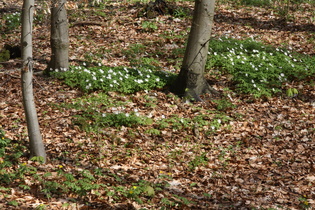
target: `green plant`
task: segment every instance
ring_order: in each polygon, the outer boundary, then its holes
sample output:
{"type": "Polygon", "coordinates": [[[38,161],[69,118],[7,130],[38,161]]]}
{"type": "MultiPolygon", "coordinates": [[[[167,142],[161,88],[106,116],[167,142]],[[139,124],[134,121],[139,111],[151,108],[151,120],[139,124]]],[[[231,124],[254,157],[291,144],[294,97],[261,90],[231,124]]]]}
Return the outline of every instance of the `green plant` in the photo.
{"type": "Polygon", "coordinates": [[[9,200],[8,205],[16,207],[20,206],[19,205],[19,203],[17,201],[13,200],[11,201],[10,202],[9,200]]]}
{"type": "Polygon", "coordinates": [[[9,50],[3,49],[0,51],[0,62],[4,62],[9,60],[10,58],[10,54],[9,50]]]}
{"type": "Polygon", "coordinates": [[[300,202],[300,207],[303,209],[307,209],[311,208],[311,207],[310,203],[309,203],[306,195],[302,195],[304,196],[300,196],[298,199],[300,202]]]}
{"type": "Polygon", "coordinates": [[[134,125],[138,125],[151,124],[149,119],[142,117],[138,116],[138,114],[134,112],[129,113],[117,113],[103,114],[101,119],[97,122],[100,124],[103,124],[103,126],[110,126],[119,127],[123,126],[130,127],[134,125]]]}
{"type": "Polygon", "coordinates": [[[20,21],[20,17],[21,13],[19,12],[15,12],[11,14],[5,14],[3,17],[3,18],[5,22],[5,24],[4,25],[0,25],[0,29],[4,31],[12,31],[16,29],[20,26],[21,22],[20,21]]]}
{"type": "Polygon", "coordinates": [[[288,97],[296,97],[294,96],[298,95],[299,92],[298,91],[296,88],[291,88],[287,89],[286,93],[288,97]]]}
{"type": "Polygon", "coordinates": [[[192,171],[197,167],[204,165],[208,162],[208,158],[206,157],[206,153],[203,153],[203,154],[195,156],[195,158],[188,163],[188,168],[191,172],[192,171]]]}
{"type": "Polygon", "coordinates": [[[271,0],[240,0],[240,2],[238,2],[242,5],[251,6],[261,7],[259,6],[270,6],[272,2],[271,0]]]}
{"type": "Polygon", "coordinates": [[[155,195],[155,191],[154,189],[149,182],[142,180],[139,181],[139,182],[135,184],[129,189],[128,194],[127,196],[131,198],[132,198],[139,203],[143,203],[144,202],[140,199],[140,195],[148,196],[149,197],[153,197],[155,195]]]}
{"type": "Polygon", "coordinates": [[[207,69],[220,68],[223,73],[230,75],[235,85],[236,89],[244,93],[248,93],[254,95],[255,97],[270,96],[278,92],[281,92],[283,84],[285,84],[293,80],[302,80],[312,76],[315,72],[314,68],[311,67],[315,65],[315,57],[308,56],[292,53],[288,50],[264,45],[251,39],[243,40],[239,40],[228,38],[221,38],[210,40],[210,47],[209,57],[207,64],[207,69]]]}
{"type": "Polygon", "coordinates": [[[235,105],[229,100],[225,98],[224,98],[217,100],[213,100],[213,103],[214,101],[217,105],[216,109],[219,111],[225,111],[231,109],[233,109],[237,106],[235,105]]]}
{"type": "Polygon", "coordinates": [[[37,210],[45,210],[46,209],[46,205],[44,204],[40,204],[34,209],[37,210]]]}
{"type": "Polygon", "coordinates": [[[124,105],[129,102],[114,101],[104,93],[100,93],[92,96],[88,96],[76,99],[70,104],[62,104],[61,107],[72,109],[76,109],[79,114],[78,115],[74,115],[74,119],[73,123],[80,126],[84,130],[90,132],[98,132],[100,128],[107,127],[121,127],[123,126],[128,127],[132,127],[138,125],[147,125],[152,124],[152,119],[145,116],[140,115],[137,109],[126,111],[124,105]]]}
{"type": "Polygon", "coordinates": [[[52,75],[60,79],[64,80],[65,83],[71,87],[78,87],[82,90],[87,92],[93,90],[113,91],[117,91],[123,93],[133,93],[142,90],[148,90],[156,88],[162,88],[166,85],[171,83],[174,79],[175,75],[170,73],[153,69],[154,70],[149,69],[145,67],[134,68],[118,67],[107,67],[103,66],[86,68],[79,66],[77,67],[71,67],[70,70],[65,72],[63,71],[52,72],[52,75]]]}
{"type": "Polygon", "coordinates": [[[178,7],[174,10],[173,15],[176,18],[183,18],[192,17],[192,13],[190,9],[185,7],[178,7]]]}
{"type": "Polygon", "coordinates": [[[145,133],[152,135],[156,135],[157,136],[161,134],[161,131],[157,129],[152,128],[145,131],[145,133]]]}
{"type": "Polygon", "coordinates": [[[107,14],[101,10],[94,10],[93,13],[97,16],[103,17],[107,17],[109,15],[107,14]]]}
{"type": "Polygon", "coordinates": [[[37,156],[32,157],[30,160],[35,162],[42,163],[40,164],[44,163],[44,161],[43,157],[37,156]]]}
{"type": "Polygon", "coordinates": [[[141,25],[143,30],[146,32],[152,32],[158,29],[157,25],[155,25],[157,24],[151,21],[143,21],[141,25]]]}
{"type": "Polygon", "coordinates": [[[282,20],[287,21],[294,18],[292,15],[293,13],[290,12],[291,6],[293,6],[297,4],[294,1],[290,0],[278,0],[276,1],[275,2],[275,10],[276,12],[282,20]]]}

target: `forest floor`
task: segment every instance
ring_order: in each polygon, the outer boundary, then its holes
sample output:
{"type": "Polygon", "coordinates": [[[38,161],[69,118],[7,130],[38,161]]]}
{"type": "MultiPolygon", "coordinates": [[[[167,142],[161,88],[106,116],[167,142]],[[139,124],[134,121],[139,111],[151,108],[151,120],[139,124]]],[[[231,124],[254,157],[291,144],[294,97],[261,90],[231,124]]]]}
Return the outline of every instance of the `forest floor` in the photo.
{"type": "MultiPolygon", "coordinates": [[[[29,160],[27,154],[27,133],[20,85],[19,60],[13,60],[3,63],[0,69],[0,129],[6,133],[3,139],[10,139],[13,144],[6,147],[14,151],[19,146],[24,149],[23,154],[17,161],[0,168],[0,209],[308,209],[315,208],[315,83],[293,82],[291,85],[299,90],[299,97],[288,97],[284,94],[273,97],[259,99],[232,91],[229,95],[229,105],[222,112],[211,99],[205,97],[205,103],[182,103],[181,99],[163,90],[142,91],[129,95],[111,92],[103,96],[101,92],[84,93],[77,89],[68,87],[58,80],[38,74],[45,69],[50,58],[48,17],[44,15],[45,7],[37,4],[37,11],[40,21],[34,25],[34,55],[35,63],[34,91],[41,130],[47,151],[48,160],[45,165],[29,160]],[[126,112],[136,110],[142,116],[146,116],[156,121],[170,119],[164,127],[153,129],[151,124],[142,124],[130,126],[105,127],[91,133],[75,124],[75,116],[81,112],[64,104],[74,104],[78,98],[83,97],[82,102],[94,104],[87,98],[96,96],[115,104],[123,101],[123,105],[108,108],[108,113],[117,110],[126,112]],[[177,123],[182,119],[196,119],[202,115],[201,120],[187,126],[177,123]],[[217,129],[211,131],[211,123],[202,125],[206,121],[213,122],[217,129]]],[[[75,4],[69,1],[70,43],[70,59],[72,65],[80,65],[84,62],[94,63],[110,66],[129,66],[144,56],[158,54],[152,60],[166,71],[179,72],[183,54],[173,52],[184,47],[189,29],[193,7],[193,2],[175,3],[184,8],[187,15],[177,19],[169,15],[161,15],[151,20],[138,16],[142,4],[117,2],[112,1],[101,10],[90,7],[76,9],[75,4]],[[136,43],[145,46],[145,51],[135,52],[136,43]]],[[[293,13],[294,20],[286,22],[280,21],[272,9],[225,4],[217,5],[212,37],[229,36],[240,39],[251,37],[270,45],[286,47],[294,51],[315,56],[315,23],[312,5],[304,4],[293,13]]],[[[14,30],[8,34],[2,34],[0,45],[19,43],[20,30],[14,30]]],[[[222,77],[212,85],[221,91],[231,85],[227,77],[222,77]]],[[[19,1],[5,0],[6,5],[0,5],[0,9],[21,8],[19,1]]],[[[0,160],[1,165],[7,161],[3,156],[0,160]]],[[[15,9],[4,12],[12,13],[15,9]]]]}

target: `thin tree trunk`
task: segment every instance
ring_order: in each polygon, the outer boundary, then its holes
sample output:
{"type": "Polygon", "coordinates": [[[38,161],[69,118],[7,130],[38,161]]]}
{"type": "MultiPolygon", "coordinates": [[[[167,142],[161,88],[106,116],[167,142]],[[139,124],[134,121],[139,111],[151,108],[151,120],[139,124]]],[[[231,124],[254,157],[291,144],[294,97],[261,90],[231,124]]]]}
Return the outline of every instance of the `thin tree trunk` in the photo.
{"type": "Polygon", "coordinates": [[[23,102],[25,113],[27,125],[29,139],[30,145],[31,156],[38,156],[42,157],[45,162],[46,160],[46,154],[40,131],[34,100],[32,79],[33,75],[32,35],[32,29],[34,6],[34,0],[24,0],[23,4],[22,13],[22,33],[21,37],[22,55],[22,61],[23,61],[21,73],[22,92],[23,98],[23,102]]]}
{"type": "Polygon", "coordinates": [[[69,27],[67,17],[67,12],[65,8],[66,0],[52,0],[51,11],[51,40],[50,38],[51,46],[51,60],[49,66],[49,70],[60,70],[65,71],[69,69],[69,27]]]}
{"type": "Polygon", "coordinates": [[[195,6],[191,30],[189,36],[184,58],[182,65],[181,70],[175,82],[171,88],[171,91],[180,96],[186,97],[190,99],[194,99],[197,101],[203,101],[199,96],[204,93],[216,93],[216,91],[209,85],[204,77],[204,72],[207,59],[208,49],[211,32],[213,23],[215,0],[195,0],[195,6]]]}

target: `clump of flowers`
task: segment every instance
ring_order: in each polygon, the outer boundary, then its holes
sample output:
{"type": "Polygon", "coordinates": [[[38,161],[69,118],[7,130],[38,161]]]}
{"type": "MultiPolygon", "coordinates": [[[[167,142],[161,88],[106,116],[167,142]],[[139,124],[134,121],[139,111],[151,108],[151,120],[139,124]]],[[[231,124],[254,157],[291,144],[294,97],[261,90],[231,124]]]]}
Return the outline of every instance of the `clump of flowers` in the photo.
{"type": "Polygon", "coordinates": [[[20,17],[21,13],[19,12],[13,12],[15,13],[8,14],[3,16],[3,18],[5,22],[5,24],[4,25],[0,25],[0,29],[10,31],[16,29],[20,26],[20,17]]]}
{"type": "Polygon", "coordinates": [[[115,91],[123,93],[133,93],[142,90],[149,90],[157,88],[162,88],[166,85],[170,83],[174,78],[174,74],[168,73],[170,72],[149,69],[144,67],[135,68],[119,67],[109,67],[103,66],[99,64],[97,67],[73,66],[67,71],[57,71],[53,72],[54,76],[60,79],[63,79],[66,84],[72,87],[78,87],[84,91],[100,90],[109,91],[115,91]]]}
{"type": "Polygon", "coordinates": [[[252,39],[242,40],[238,40],[230,38],[211,39],[210,44],[209,57],[207,65],[207,69],[217,68],[221,69],[221,73],[226,73],[231,75],[237,89],[242,92],[252,94],[257,97],[264,95],[266,96],[270,96],[282,90],[283,85],[293,80],[300,80],[315,74],[315,69],[310,67],[315,66],[315,59],[312,57],[292,53],[288,50],[264,45],[252,39]]]}

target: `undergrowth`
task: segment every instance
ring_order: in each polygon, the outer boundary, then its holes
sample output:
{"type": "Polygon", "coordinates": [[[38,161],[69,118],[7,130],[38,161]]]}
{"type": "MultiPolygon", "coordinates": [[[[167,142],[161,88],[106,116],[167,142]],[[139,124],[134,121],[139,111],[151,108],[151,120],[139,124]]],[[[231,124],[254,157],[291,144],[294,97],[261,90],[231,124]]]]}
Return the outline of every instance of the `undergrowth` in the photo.
{"type": "Polygon", "coordinates": [[[315,67],[315,57],[293,53],[288,50],[265,45],[252,39],[240,40],[229,38],[210,39],[209,58],[207,62],[206,69],[215,69],[219,70],[219,74],[229,74],[234,82],[238,91],[245,93],[251,94],[256,97],[267,96],[271,96],[275,93],[282,91],[284,85],[293,81],[306,79],[314,76],[315,72],[314,65],[315,67]]]}
{"type": "Polygon", "coordinates": [[[71,87],[78,87],[85,92],[98,90],[109,91],[115,91],[128,94],[143,90],[159,89],[163,88],[167,85],[171,84],[174,79],[175,75],[165,71],[160,71],[151,66],[149,68],[141,66],[137,68],[117,67],[110,67],[102,66],[100,63],[98,67],[72,66],[69,71],[64,71],[56,70],[51,74],[59,79],[63,79],[65,83],[71,87]]]}

